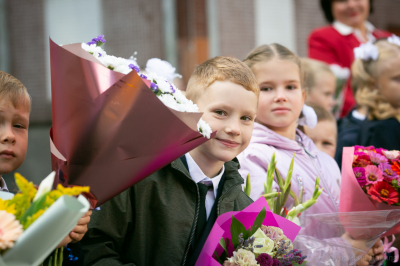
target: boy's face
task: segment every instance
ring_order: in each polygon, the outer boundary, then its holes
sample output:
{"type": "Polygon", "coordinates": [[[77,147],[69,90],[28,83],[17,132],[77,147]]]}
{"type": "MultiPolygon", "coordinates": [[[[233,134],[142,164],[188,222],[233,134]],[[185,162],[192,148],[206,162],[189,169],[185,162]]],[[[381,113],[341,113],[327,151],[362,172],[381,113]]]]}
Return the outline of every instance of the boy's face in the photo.
{"type": "Polygon", "coordinates": [[[336,150],[337,138],[337,130],[336,123],[332,121],[325,120],[325,121],[318,122],[316,126],[312,129],[304,125],[305,132],[308,137],[311,138],[319,150],[326,153],[334,158],[336,150]]]}
{"type": "Polygon", "coordinates": [[[253,127],[257,109],[257,98],[255,93],[251,91],[247,91],[244,87],[235,83],[228,81],[217,81],[207,88],[205,92],[199,99],[197,103],[199,109],[203,114],[202,119],[208,123],[213,131],[217,131],[216,136],[197,148],[196,152],[208,162],[226,162],[231,160],[244,150],[248,145],[252,135],[253,127]]]}
{"type": "Polygon", "coordinates": [[[22,163],[24,161],[27,150],[28,139],[29,111],[22,104],[16,108],[7,97],[0,100],[0,175],[6,174],[11,172],[18,168],[22,163]]]}

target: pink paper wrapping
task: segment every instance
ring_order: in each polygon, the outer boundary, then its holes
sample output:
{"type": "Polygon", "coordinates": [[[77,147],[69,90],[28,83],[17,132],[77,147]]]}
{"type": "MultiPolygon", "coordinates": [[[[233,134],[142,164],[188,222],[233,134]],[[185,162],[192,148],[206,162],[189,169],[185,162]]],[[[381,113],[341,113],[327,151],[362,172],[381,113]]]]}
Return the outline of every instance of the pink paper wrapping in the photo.
{"type": "Polygon", "coordinates": [[[265,198],[261,197],[256,201],[242,211],[227,212],[219,216],[216,221],[207,239],[196,263],[195,266],[221,266],[213,257],[214,251],[217,249],[218,254],[221,254],[223,250],[219,243],[219,242],[222,237],[231,239],[230,228],[233,216],[241,222],[247,230],[251,226],[252,226],[257,216],[264,206],[267,211],[267,213],[262,225],[273,226],[281,228],[286,236],[288,238],[293,242],[301,228],[292,222],[282,217],[271,212],[265,198]]]}
{"type": "Polygon", "coordinates": [[[127,75],[113,71],[100,64],[97,59],[82,49],[80,43],[62,46],[58,46],[50,39],[52,106],[52,115],[53,125],[50,133],[52,158],[52,168],[57,173],[56,181],[66,186],[90,186],[91,193],[88,197],[93,207],[98,206],[191,150],[207,141],[197,130],[197,123],[203,113],[184,113],[173,110],[165,106],[148,87],[150,83],[141,79],[136,72],[132,71],[127,75]]]}
{"type": "MultiPolygon", "coordinates": [[[[343,150],[342,169],[341,190],[340,197],[339,212],[354,212],[365,211],[388,210],[400,210],[400,206],[393,206],[375,201],[370,198],[362,189],[357,181],[353,171],[352,165],[353,161],[354,153],[354,147],[345,147],[343,150]]],[[[387,236],[400,233],[400,228],[398,224],[383,235],[383,236],[387,236]]]]}

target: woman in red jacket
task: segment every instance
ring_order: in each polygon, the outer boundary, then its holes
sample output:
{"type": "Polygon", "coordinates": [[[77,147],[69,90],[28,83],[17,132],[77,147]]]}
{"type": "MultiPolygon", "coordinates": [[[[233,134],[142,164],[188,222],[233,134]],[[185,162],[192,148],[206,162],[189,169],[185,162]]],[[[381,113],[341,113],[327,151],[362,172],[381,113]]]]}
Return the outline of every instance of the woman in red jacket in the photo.
{"type": "MultiPolygon", "coordinates": [[[[372,24],[367,21],[368,16],[372,11],[372,0],[319,0],[326,18],[331,24],[331,25],[315,29],[310,35],[308,40],[309,52],[309,57],[315,59],[323,61],[329,64],[336,64],[342,67],[350,68],[354,58],[353,49],[363,43],[370,41],[391,36],[390,33],[375,28],[372,24]]],[[[356,105],[350,85],[348,81],[344,93],[344,102],[341,117],[345,115],[356,105]]]]}

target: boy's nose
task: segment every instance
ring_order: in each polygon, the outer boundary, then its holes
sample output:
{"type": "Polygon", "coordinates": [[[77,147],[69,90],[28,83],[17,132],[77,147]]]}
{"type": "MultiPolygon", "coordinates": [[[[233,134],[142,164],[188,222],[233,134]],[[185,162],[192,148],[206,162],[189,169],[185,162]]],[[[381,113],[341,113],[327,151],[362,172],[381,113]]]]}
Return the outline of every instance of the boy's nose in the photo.
{"type": "Polygon", "coordinates": [[[13,129],[3,129],[3,132],[0,133],[0,139],[2,144],[11,144],[15,143],[16,139],[14,134],[12,130],[13,129]]]}
{"type": "Polygon", "coordinates": [[[229,134],[236,135],[240,135],[240,126],[238,122],[234,121],[233,121],[229,123],[225,128],[226,133],[229,134]]]}

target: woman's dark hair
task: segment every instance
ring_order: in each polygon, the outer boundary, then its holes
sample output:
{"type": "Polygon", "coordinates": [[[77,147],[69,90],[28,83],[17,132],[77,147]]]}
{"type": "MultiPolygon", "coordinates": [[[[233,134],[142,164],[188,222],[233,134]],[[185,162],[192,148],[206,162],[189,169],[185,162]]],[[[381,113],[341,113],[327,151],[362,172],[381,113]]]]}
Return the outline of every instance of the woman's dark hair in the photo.
{"type": "MultiPolygon", "coordinates": [[[[334,20],[332,12],[332,2],[337,1],[339,0],[320,0],[320,4],[325,16],[326,20],[330,23],[332,23],[334,20]]],[[[372,14],[373,10],[373,0],[369,0],[370,4],[370,14],[372,14]]]]}

